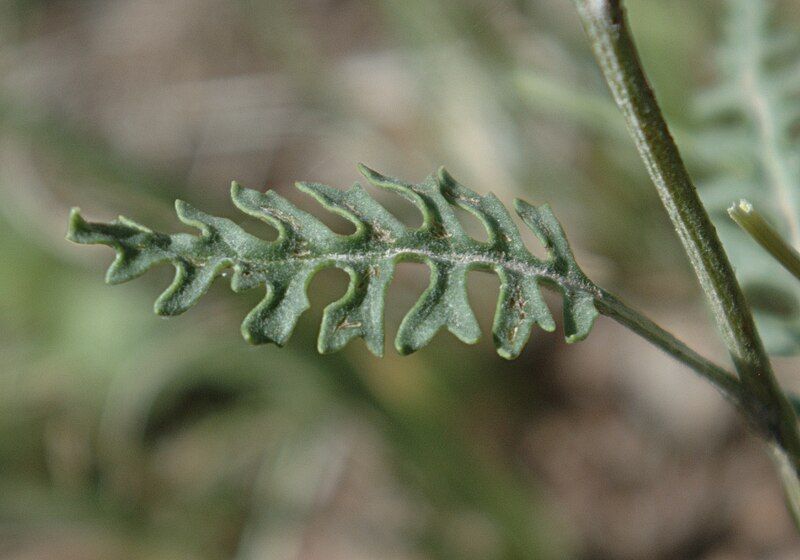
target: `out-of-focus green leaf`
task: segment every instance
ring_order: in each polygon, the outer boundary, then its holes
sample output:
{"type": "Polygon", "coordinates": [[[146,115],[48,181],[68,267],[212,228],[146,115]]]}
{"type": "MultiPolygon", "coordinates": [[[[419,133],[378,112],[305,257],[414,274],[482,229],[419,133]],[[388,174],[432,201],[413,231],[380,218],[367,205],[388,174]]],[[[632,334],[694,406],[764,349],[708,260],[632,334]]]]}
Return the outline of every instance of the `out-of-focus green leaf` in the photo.
{"type": "Polygon", "coordinates": [[[728,0],[725,34],[718,53],[719,83],[698,98],[698,111],[709,123],[706,131],[694,147],[709,161],[739,161],[735,168],[728,168],[708,181],[701,192],[729,252],[769,350],[782,354],[796,354],[800,349],[800,284],[774,260],[730,221],[726,211],[731,204],[742,198],[749,200],[794,248],[800,247],[800,163],[796,125],[800,116],[796,102],[800,87],[800,73],[796,64],[798,50],[795,38],[775,30],[771,22],[771,4],[762,0],[728,0]]]}

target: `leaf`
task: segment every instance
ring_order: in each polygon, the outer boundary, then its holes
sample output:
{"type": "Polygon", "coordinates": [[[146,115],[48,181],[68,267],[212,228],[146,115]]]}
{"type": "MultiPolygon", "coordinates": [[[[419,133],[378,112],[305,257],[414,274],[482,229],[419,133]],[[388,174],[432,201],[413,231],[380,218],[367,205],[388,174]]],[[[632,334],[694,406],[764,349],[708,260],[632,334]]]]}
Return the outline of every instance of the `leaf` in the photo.
{"type": "Polygon", "coordinates": [[[800,49],[796,38],[775,29],[771,22],[771,4],[763,0],[728,0],[724,37],[718,52],[719,83],[698,99],[698,109],[707,122],[707,129],[699,146],[709,155],[720,161],[738,161],[737,165],[710,178],[701,192],[736,270],[769,351],[780,354],[800,353],[800,284],[776,262],[729,220],[726,210],[733,202],[743,198],[752,202],[781,235],[796,248],[800,248],[800,150],[798,140],[798,110],[797,97],[800,92],[800,66],[797,62],[800,49]]]}
{"type": "Polygon", "coordinates": [[[379,356],[383,354],[385,297],[397,262],[407,260],[425,263],[431,271],[429,286],[402,321],[394,346],[403,355],[420,349],[444,327],[467,344],[476,343],[481,333],[467,297],[467,272],[477,269],[495,271],[502,281],[492,331],[498,354],[509,359],[518,356],[528,339],[534,324],[550,332],[556,327],[540,291],[540,282],[561,291],[564,298],[564,327],[568,343],[586,338],[598,313],[593,303],[600,293],[578,267],[560,225],[547,205],[537,207],[516,200],[516,211],[547,249],[549,257],[541,260],[528,251],[508,211],[492,193],[481,197],[456,181],[444,170],[416,185],[389,178],[362,166],[360,171],[373,186],[393,191],[411,201],[424,216],[421,228],[408,229],[356,184],[346,191],[315,183],[297,183],[297,188],[318,200],[325,208],[350,220],[357,228],[351,236],[337,235],[312,216],[272,191],[263,193],[232,184],[231,198],[238,209],[277,228],[279,237],[271,243],[250,235],[231,220],[210,216],[181,201],[176,202],[177,217],[184,223],[200,230],[200,235],[157,233],[122,216],[111,223],[89,223],[74,208],[70,217],[68,239],[81,244],[105,244],[116,250],[116,258],[108,271],[106,282],[117,283],[133,279],[157,264],[170,263],[177,269],[174,281],[155,303],[155,312],[162,315],[177,315],[195,304],[224,270],[233,268],[231,287],[237,292],[263,286],[267,294],[243,321],[242,333],[250,343],[286,344],[301,314],[309,307],[306,288],[317,270],[333,266],[345,270],[351,279],[345,296],[325,308],[317,346],[322,353],[338,351],[354,338],[363,338],[371,351],[379,356]],[[488,242],[478,242],[466,234],[455,215],[455,205],[476,215],[488,230],[488,242]]]}

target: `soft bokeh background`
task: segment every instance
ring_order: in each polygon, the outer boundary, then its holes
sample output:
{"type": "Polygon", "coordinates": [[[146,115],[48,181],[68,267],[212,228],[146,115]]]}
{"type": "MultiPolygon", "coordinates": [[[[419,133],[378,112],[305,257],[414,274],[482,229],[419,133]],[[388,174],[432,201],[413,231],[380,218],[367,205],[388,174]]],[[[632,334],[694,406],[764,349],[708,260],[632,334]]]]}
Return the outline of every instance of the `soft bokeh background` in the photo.
{"type": "MultiPolygon", "coordinates": [[[[522,357],[509,363],[494,355],[490,336],[471,348],[444,334],[414,356],[376,359],[357,341],[337,356],[317,356],[314,341],[322,307],[345,291],[345,273],[325,270],[311,283],[312,305],[287,348],[250,347],[240,338],[238,324],[261,294],[233,295],[223,280],[188,314],[167,321],[151,314],[152,302],[173,274],[165,267],[125,286],[107,287],[101,282],[111,251],[70,245],[64,239],[68,207],[79,204],[90,219],[112,219],[118,212],[166,231],[179,229],[171,201],[180,197],[269,237],[269,229],[237,216],[227,198],[229,181],[275,190],[311,209],[315,204],[292,191],[293,180],[320,181],[343,187],[357,180],[356,161],[409,180],[419,180],[442,164],[476,191],[552,204],[590,278],[621,295],[711,357],[725,358],[682,252],[595,68],[569,0],[1,0],[0,10],[0,559],[397,559],[790,559],[800,551],[767,453],[715,392],[680,365],[604,318],[588,340],[570,348],[559,335],[536,332],[522,357]]],[[[691,97],[714,79],[712,49],[719,35],[720,3],[694,0],[628,0],[643,59],[680,141],[692,142],[691,97]]],[[[404,263],[390,290],[387,316],[389,336],[427,283],[424,268],[404,263]]],[[[486,333],[499,283],[488,275],[470,275],[470,297],[486,333]]],[[[420,220],[404,201],[372,192],[411,226],[420,220]]],[[[797,385],[794,360],[779,361],[783,382],[797,385]]],[[[798,22],[798,2],[782,4],[783,22],[798,22]]],[[[348,225],[327,215],[327,222],[344,233],[348,225]]],[[[697,176],[708,173],[686,156],[697,176]]],[[[477,221],[464,221],[479,237],[477,221]]]]}

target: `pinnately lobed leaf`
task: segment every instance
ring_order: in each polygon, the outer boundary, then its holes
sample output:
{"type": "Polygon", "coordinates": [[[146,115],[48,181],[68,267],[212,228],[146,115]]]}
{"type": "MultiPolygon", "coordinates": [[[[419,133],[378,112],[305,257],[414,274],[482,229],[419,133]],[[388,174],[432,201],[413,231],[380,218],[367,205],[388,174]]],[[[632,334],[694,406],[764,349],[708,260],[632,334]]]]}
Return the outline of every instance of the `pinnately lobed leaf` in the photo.
{"type": "Polygon", "coordinates": [[[493,194],[480,196],[460,184],[443,169],[419,184],[404,183],[361,166],[360,171],[373,186],[394,191],[412,202],[424,217],[420,229],[409,229],[373,199],[358,183],[346,191],[315,183],[297,183],[297,188],[317,199],[325,208],[355,223],[356,231],[348,236],[338,234],[273,191],[263,193],[232,184],[231,198],[238,209],[277,228],[279,237],[271,243],[252,236],[231,220],[210,216],[182,201],[175,202],[179,220],[200,230],[200,235],[157,233],[122,216],[109,224],[86,222],[75,208],[70,215],[68,239],[81,244],[105,244],[115,249],[117,255],[105,278],[111,285],[133,279],[157,264],[171,262],[177,271],[173,282],[155,303],[156,314],[177,315],[194,305],[223,271],[232,267],[231,287],[236,292],[265,286],[266,296],[245,318],[241,332],[250,343],[286,344],[301,314],[310,306],[305,289],[316,272],[330,265],[345,270],[351,278],[345,295],[325,308],[318,340],[319,352],[336,352],[354,338],[362,337],[373,354],[383,355],[385,295],[397,262],[407,260],[428,264],[431,272],[430,284],[401,323],[394,345],[401,354],[412,353],[425,345],[444,327],[464,342],[476,343],[481,331],[467,299],[467,272],[476,268],[498,273],[501,283],[492,333],[499,355],[510,359],[520,355],[535,323],[548,332],[556,326],[540,291],[539,283],[561,290],[564,298],[564,328],[568,343],[586,338],[597,315],[594,301],[600,292],[578,266],[558,221],[547,205],[536,207],[518,199],[514,207],[525,224],[537,235],[549,253],[545,260],[529,253],[508,211],[493,194]],[[469,211],[481,220],[488,233],[488,241],[480,242],[467,235],[455,215],[453,205],[469,211]]]}

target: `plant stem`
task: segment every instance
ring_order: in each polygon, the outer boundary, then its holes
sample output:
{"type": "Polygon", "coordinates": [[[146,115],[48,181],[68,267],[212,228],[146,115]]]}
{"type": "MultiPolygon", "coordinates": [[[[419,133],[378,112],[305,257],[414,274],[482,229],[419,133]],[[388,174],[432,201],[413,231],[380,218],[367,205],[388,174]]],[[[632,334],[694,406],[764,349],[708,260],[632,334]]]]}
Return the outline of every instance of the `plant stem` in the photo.
{"type": "Polygon", "coordinates": [[[743,405],[741,383],[733,374],[700,355],[670,333],[659,326],[651,320],[628,306],[611,293],[602,290],[601,297],[596,298],[595,303],[599,311],[647,340],[689,367],[712,383],[722,394],[728,400],[741,409],[743,405]]]}
{"type": "Polygon", "coordinates": [[[728,212],[732,219],[762,247],[769,253],[788,271],[798,279],[800,279],[800,253],[786,241],[780,235],[753,206],[749,201],[741,200],[729,208],[728,212]]]}
{"type": "Polygon", "coordinates": [[[795,413],[778,384],[757,331],[750,311],[726,254],[682,160],[644,73],[635,46],[628,30],[621,0],[574,0],[596,58],[616,101],[624,116],[633,139],[678,234],[712,309],[714,317],[741,379],[745,407],[752,420],[762,426],[787,453],[795,471],[800,473],[800,440],[795,413]]]}

